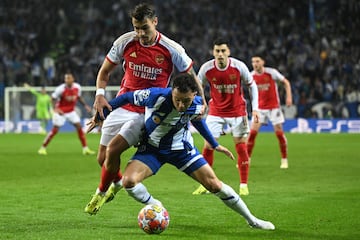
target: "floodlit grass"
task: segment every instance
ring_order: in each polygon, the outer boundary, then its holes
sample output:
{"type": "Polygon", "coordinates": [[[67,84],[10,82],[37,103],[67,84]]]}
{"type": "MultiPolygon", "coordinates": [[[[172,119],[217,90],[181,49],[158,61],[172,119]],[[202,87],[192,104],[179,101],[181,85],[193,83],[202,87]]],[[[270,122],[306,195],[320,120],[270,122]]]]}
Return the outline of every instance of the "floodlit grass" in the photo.
{"type": "MultiPolygon", "coordinates": [[[[289,170],[280,170],[280,155],[276,136],[271,133],[259,133],[253,153],[249,181],[250,195],[243,198],[255,216],[273,221],[277,230],[268,232],[249,228],[242,217],[226,207],[218,198],[212,195],[193,196],[191,193],[199,184],[169,165],[164,166],[157,175],[144,182],[152,194],[163,202],[169,212],[171,220],[169,228],[160,235],[147,235],[137,227],[137,213],[143,206],[136,202],[123,191],[119,192],[114,201],[105,205],[96,216],[89,216],[82,211],[97,187],[100,176],[100,169],[94,156],[82,156],[80,144],[75,133],[64,133],[60,132],[48,146],[48,156],[38,156],[37,151],[45,136],[32,134],[0,134],[0,239],[193,239],[296,239],[347,239],[351,240],[360,239],[360,159],[359,155],[360,135],[354,134],[287,134],[289,146],[289,170]]],[[[214,169],[218,177],[238,191],[239,176],[234,162],[223,155],[216,153],[214,169]]],[[[87,136],[90,147],[96,150],[100,135],[91,134],[87,136]]],[[[228,147],[235,153],[231,138],[228,134],[220,139],[220,143],[228,147]]],[[[133,150],[123,156],[123,168],[133,150]]],[[[199,136],[195,135],[197,146],[202,148],[202,141],[199,136]]]]}

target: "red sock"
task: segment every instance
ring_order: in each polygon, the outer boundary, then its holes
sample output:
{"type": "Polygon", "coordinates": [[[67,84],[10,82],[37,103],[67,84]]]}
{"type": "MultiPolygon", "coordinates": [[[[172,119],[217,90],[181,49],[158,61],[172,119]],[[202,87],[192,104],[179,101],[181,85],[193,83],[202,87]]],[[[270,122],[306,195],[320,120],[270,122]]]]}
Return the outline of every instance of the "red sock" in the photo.
{"type": "Polygon", "coordinates": [[[78,136],[80,140],[83,147],[86,147],[87,145],[85,135],[82,129],[80,128],[78,129],[77,130],[78,136]]]}
{"type": "Polygon", "coordinates": [[[238,169],[240,177],[240,183],[247,184],[248,180],[249,166],[249,158],[248,156],[246,143],[239,143],[237,144],[236,145],[236,151],[238,155],[238,169]]]}
{"type": "Polygon", "coordinates": [[[211,167],[213,166],[214,156],[214,150],[212,149],[204,148],[202,154],[203,155],[205,159],[211,167]]]}
{"type": "Polygon", "coordinates": [[[57,128],[52,128],[52,129],[48,134],[45,139],[42,145],[44,147],[45,147],[49,144],[52,139],[57,133],[60,130],[57,128]]]}
{"type": "Polygon", "coordinates": [[[247,144],[247,148],[248,156],[251,157],[253,148],[255,144],[255,139],[257,135],[258,132],[255,130],[251,130],[250,133],[247,144]]]}
{"type": "Polygon", "coordinates": [[[114,180],[112,181],[115,183],[119,182],[122,178],[122,175],[120,170],[119,170],[114,180]]]}
{"type": "Polygon", "coordinates": [[[110,172],[106,169],[104,164],[103,163],[101,174],[101,181],[98,188],[102,192],[106,192],[110,185],[117,176],[117,173],[118,171],[114,173],[112,172],[110,172]]]}
{"type": "Polygon", "coordinates": [[[278,139],[281,153],[282,158],[287,158],[287,140],[285,136],[283,131],[279,130],[281,131],[276,131],[275,133],[278,139]]]}

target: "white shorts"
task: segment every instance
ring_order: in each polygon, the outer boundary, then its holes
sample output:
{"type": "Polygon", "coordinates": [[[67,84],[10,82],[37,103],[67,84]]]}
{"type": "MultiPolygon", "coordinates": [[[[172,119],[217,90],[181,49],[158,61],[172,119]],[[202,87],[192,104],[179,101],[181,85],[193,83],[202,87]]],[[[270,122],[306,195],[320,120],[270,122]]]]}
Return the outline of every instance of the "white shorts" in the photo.
{"type": "Polygon", "coordinates": [[[228,125],[228,126],[231,130],[232,136],[235,137],[247,137],[249,133],[250,129],[248,121],[247,116],[233,117],[224,117],[226,118],[211,115],[207,115],[206,122],[210,131],[215,138],[219,138],[221,134],[223,131],[224,126],[228,125]]]}
{"type": "Polygon", "coordinates": [[[66,121],[67,120],[73,124],[80,123],[80,118],[78,114],[74,111],[67,113],[65,113],[61,115],[57,113],[54,113],[53,116],[52,121],[54,126],[60,127],[64,125],[66,121]]]}
{"type": "Polygon", "coordinates": [[[138,143],[141,132],[144,125],[144,114],[142,114],[126,110],[126,109],[119,107],[111,112],[107,117],[103,123],[101,134],[100,144],[106,146],[108,145],[110,141],[115,135],[120,134],[127,141],[130,146],[134,145],[138,143]]]}
{"type": "Polygon", "coordinates": [[[262,110],[259,109],[259,122],[262,124],[268,124],[268,120],[269,121],[274,125],[280,124],[285,122],[283,121],[285,121],[283,113],[280,108],[274,108],[276,109],[262,110]]]}

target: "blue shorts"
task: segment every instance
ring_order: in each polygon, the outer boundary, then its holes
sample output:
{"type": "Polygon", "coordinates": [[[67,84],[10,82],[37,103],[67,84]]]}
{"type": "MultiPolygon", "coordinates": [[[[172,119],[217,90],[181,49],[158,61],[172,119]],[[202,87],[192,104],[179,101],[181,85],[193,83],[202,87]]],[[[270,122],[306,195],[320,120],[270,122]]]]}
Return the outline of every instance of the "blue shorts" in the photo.
{"type": "Polygon", "coordinates": [[[183,150],[171,151],[170,153],[166,154],[159,153],[159,151],[157,148],[153,148],[146,146],[146,150],[142,151],[138,150],[130,160],[138,160],[142,162],[148,166],[152,170],[153,174],[156,174],[163,164],[168,163],[175,166],[175,167],[189,175],[196,170],[208,163],[204,158],[195,147],[191,151],[183,150]]]}

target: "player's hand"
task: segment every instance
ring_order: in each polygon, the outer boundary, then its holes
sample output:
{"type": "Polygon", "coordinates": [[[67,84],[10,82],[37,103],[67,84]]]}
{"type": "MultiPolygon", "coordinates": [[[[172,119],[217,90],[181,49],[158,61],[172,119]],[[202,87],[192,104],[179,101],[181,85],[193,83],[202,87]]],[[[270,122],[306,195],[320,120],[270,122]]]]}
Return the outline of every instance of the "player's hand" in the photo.
{"type": "Polygon", "coordinates": [[[292,105],[292,98],[290,97],[288,98],[286,98],[286,106],[289,107],[292,105]]]}
{"type": "Polygon", "coordinates": [[[97,115],[95,115],[86,123],[86,127],[87,125],[88,127],[86,131],[86,133],[90,133],[95,127],[100,126],[101,126],[103,121],[98,120],[97,115]]]}
{"type": "Polygon", "coordinates": [[[215,149],[216,151],[224,153],[226,155],[233,160],[235,159],[234,156],[230,150],[229,150],[225,147],[221,145],[218,145],[215,149]]]}
{"type": "Polygon", "coordinates": [[[252,118],[254,123],[259,123],[259,112],[257,111],[252,111],[252,118]]]}
{"type": "Polygon", "coordinates": [[[105,107],[110,111],[112,111],[112,107],[111,106],[107,101],[103,95],[97,95],[94,102],[93,107],[99,115],[101,119],[105,119],[103,112],[103,108],[105,107]]]}

